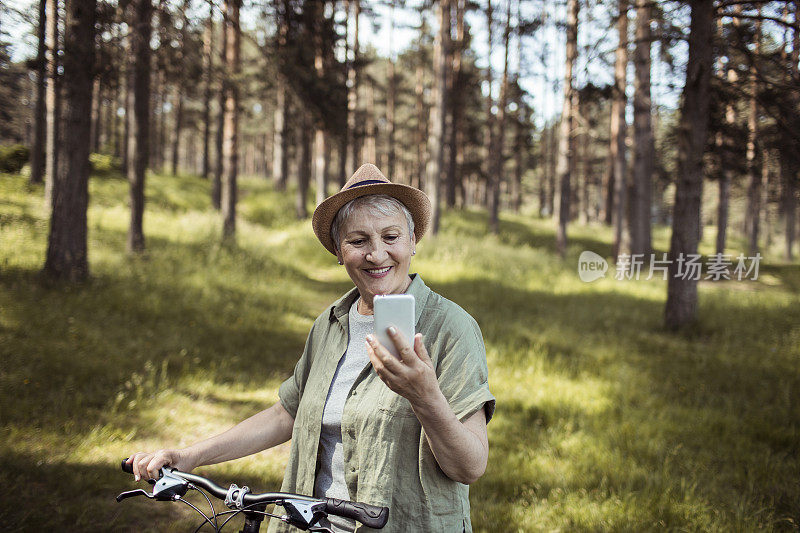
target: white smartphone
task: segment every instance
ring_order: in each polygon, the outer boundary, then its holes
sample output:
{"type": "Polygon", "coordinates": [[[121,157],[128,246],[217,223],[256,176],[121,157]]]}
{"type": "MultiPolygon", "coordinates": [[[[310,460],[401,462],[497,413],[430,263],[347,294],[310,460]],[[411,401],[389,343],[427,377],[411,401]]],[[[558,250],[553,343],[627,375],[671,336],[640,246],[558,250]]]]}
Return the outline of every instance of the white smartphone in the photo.
{"type": "Polygon", "coordinates": [[[392,294],[390,295],[375,295],[374,300],[374,324],[376,337],[392,354],[399,358],[399,353],[387,331],[390,326],[394,326],[412,347],[415,333],[415,298],[409,294],[392,294]]]}

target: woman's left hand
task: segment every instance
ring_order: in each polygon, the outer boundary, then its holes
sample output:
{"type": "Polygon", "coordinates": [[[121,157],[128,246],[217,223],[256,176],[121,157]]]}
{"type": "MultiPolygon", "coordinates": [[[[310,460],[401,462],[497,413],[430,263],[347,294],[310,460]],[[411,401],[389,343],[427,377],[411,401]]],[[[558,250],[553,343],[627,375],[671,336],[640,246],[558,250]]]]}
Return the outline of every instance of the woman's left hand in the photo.
{"type": "Polygon", "coordinates": [[[413,348],[394,327],[389,327],[388,333],[400,354],[400,360],[391,353],[372,335],[367,336],[367,353],[376,372],[383,382],[393,391],[409,400],[412,406],[425,405],[441,393],[433,364],[424,345],[422,334],[415,334],[413,348]]]}

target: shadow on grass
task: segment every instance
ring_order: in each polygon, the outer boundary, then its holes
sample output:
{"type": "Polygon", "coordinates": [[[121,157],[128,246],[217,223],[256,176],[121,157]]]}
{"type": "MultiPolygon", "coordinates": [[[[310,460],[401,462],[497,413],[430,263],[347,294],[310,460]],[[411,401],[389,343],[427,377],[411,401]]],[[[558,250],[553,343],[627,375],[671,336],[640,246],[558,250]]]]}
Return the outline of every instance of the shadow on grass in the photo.
{"type": "MultiPolygon", "coordinates": [[[[4,453],[0,457],[0,483],[5,487],[15,486],[14,497],[3,498],[0,504],[0,520],[4,531],[128,531],[133,532],[174,530],[192,532],[203,519],[183,504],[158,502],[141,497],[115,502],[116,494],[141,487],[150,492],[150,486],[144,483],[135,483],[132,476],[121,471],[117,460],[110,463],[81,464],[58,462],[44,462],[25,455],[4,453]]],[[[278,491],[282,480],[272,476],[245,475],[234,479],[218,474],[214,469],[204,468],[196,471],[226,486],[231,482],[252,487],[254,492],[278,491]]],[[[207,500],[191,490],[186,498],[208,513],[207,500]]],[[[236,532],[241,525],[242,519],[235,519],[225,528],[236,532]]],[[[211,498],[217,511],[226,510],[223,502],[211,498]]]]}
{"type": "MultiPolygon", "coordinates": [[[[686,520],[680,508],[682,498],[702,509],[708,502],[731,517],[740,512],[751,518],[765,512],[762,524],[782,524],[796,514],[800,490],[794,481],[800,473],[800,413],[795,409],[800,401],[800,373],[797,369],[797,350],[790,332],[800,324],[800,308],[732,306],[726,300],[724,317],[709,315],[717,310],[712,293],[704,295],[700,327],[691,335],[674,335],[663,329],[660,319],[664,303],[629,296],[623,293],[556,294],[531,291],[485,279],[436,284],[432,288],[462,305],[480,323],[488,349],[503,355],[496,364],[513,374],[512,369],[541,368],[547,376],[559,375],[583,384],[587,378],[603,387],[611,406],[597,411],[588,400],[586,413],[570,405],[543,404],[498,396],[496,421],[491,422],[492,460],[486,475],[478,484],[476,495],[506,498],[519,504],[549,498],[552,491],[587,491],[599,503],[616,494],[645,491],[652,498],[666,497],[663,509],[657,510],[667,527],[680,527],[686,520]],[[551,470],[530,466],[539,454],[548,454],[552,463],[569,461],[558,476],[551,470]],[[587,441],[585,451],[571,458],[562,448],[577,438],[587,441]]],[[[498,390],[507,390],[507,384],[496,384],[498,390]]],[[[490,530],[490,522],[478,525],[490,530]]]]}

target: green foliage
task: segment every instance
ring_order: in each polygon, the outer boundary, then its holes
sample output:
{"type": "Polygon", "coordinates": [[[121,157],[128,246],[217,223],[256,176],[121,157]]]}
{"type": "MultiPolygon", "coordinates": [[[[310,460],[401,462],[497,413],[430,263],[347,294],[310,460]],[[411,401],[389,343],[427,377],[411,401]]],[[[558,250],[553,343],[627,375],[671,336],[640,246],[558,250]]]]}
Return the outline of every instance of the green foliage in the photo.
{"type": "Polygon", "coordinates": [[[25,164],[29,161],[30,155],[30,149],[26,146],[19,144],[0,146],[0,172],[6,173],[19,174],[25,164]]]}
{"type": "MultiPolygon", "coordinates": [[[[790,530],[798,526],[800,414],[800,268],[765,257],[758,282],[700,283],[700,325],[693,333],[675,337],[662,329],[665,281],[614,281],[612,268],[606,278],[586,285],[576,277],[577,256],[586,248],[610,256],[611,231],[603,226],[572,227],[567,260],[555,256],[551,221],[504,215],[499,236],[486,236],[484,212],[445,212],[440,236],[427,235],[420,243],[413,267],[434,289],[463,306],[478,320],[484,334],[497,413],[489,425],[490,461],[486,474],[470,488],[475,531],[729,531],[790,530]]],[[[278,384],[291,373],[313,319],[352,283],[314,237],[308,221],[294,221],[291,194],[275,193],[263,179],[242,179],[237,245],[219,246],[220,215],[209,207],[209,182],[195,177],[148,175],[145,257],[126,255],[127,185],[123,180],[90,180],[89,237],[93,279],[82,287],[44,285],[38,278],[46,247],[47,221],[40,192],[29,190],[22,176],[0,178],[0,424],[0,482],[13,497],[1,500],[0,516],[5,524],[35,524],[47,530],[187,530],[198,522],[178,506],[131,500],[119,505],[110,497],[133,484],[118,468],[119,459],[134,451],[184,445],[219,431],[276,401],[278,384]],[[36,495],[57,503],[50,514],[18,503],[36,495]]],[[[256,456],[200,470],[224,483],[244,483],[256,490],[278,490],[289,449],[285,445],[256,456]]],[[[654,246],[665,250],[669,232],[655,228],[654,246]]],[[[700,247],[703,253],[713,252],[712,231],[700,247]]]]}
{"type": "Polygon", "coordinates": [[[89,160],[91,165],[92,173],[96,176],[108,177],[115,176],[119,176],[119,172],[121,169],[121,163],[118,158],[108,154],[96,153],[90,153],[89,160]]]}

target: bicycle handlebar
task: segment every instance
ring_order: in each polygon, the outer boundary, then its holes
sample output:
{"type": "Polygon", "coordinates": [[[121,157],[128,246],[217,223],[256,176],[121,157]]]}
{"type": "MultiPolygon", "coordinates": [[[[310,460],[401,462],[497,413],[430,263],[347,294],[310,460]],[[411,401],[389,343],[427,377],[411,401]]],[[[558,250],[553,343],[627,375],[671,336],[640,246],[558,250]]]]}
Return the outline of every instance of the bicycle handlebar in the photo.
{"type": "MultiPolygon", "coordinates": [[[[241,504],[246,507],[258,504],[275,504],[282,505],[284,501],[289,500],[311,504],[324,504],[326,513],[356,520],[369,528],[379,529],[384,527],[388,519],[389,508],[333,498],[315,498],[308,496],[282,492],[257,494],[248,492],[241,497],[241,504]]],[[[229,496],[230,489],[225,489],[211,480],[198,475],[184,472],[165,466],[160,472],[161,477],[165,471],[174,476],[181,478],[205,490],[220,500],[226,501],[229,496]]],[[[127,459],[123,459],[121,465],[122,470],[129,474],[133,473],[132,465],[127,463],[127,459]]]]}

